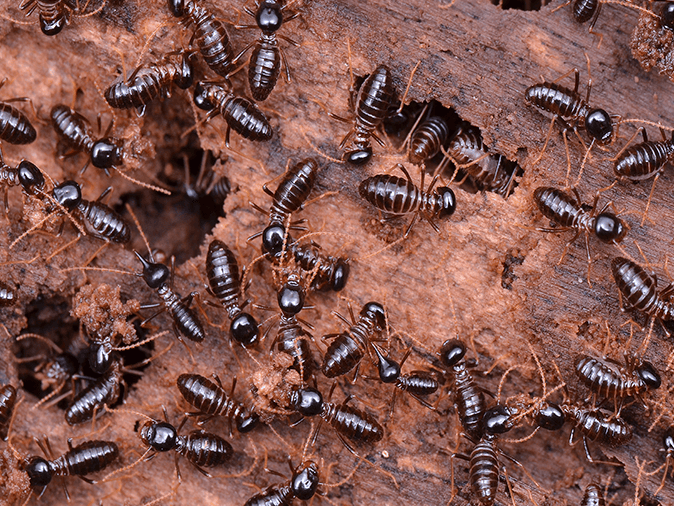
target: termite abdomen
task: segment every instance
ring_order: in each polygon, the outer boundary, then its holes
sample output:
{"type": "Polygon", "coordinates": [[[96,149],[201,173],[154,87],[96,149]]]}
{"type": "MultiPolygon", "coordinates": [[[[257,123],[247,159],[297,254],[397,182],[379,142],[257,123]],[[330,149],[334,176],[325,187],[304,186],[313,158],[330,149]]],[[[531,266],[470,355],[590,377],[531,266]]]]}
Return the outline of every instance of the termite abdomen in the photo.
{"type": "Polygon", "coordinates": [[[6,441],[10,421],[11,421],[13,411],[16,404],[17,392],[13,386],[8,384],[0,388],[0,438],[6,441]]]}
{"type": "Polygon", "coordinates": [[[33,142],[36,138],[36,131],[26,116],[18,109],[6,103],[0,102],[0,139],[4,140],[12,144],[28,144],[33,142]]]}
{"type": "Polygon", "coordinates": [[[652,317],[667,321],[674,317],[674,306],[669,300],[664,300],[658,291],[656,279],[635,263],[622,257],[613,258],[611,265],[613,276],[623,299],[629,307],[636,309],[652,317]]]}
{"type": "Polygon", "coordinates": [[[445,145],[449,136],[449,126],[445,120],[439,116],[432,116],[423,121],[414,132],[410,140],[410,148],[408,158],[411,163],[418,165],[423,163],[431,159],[440,152],[440,148],[445,145]]]}

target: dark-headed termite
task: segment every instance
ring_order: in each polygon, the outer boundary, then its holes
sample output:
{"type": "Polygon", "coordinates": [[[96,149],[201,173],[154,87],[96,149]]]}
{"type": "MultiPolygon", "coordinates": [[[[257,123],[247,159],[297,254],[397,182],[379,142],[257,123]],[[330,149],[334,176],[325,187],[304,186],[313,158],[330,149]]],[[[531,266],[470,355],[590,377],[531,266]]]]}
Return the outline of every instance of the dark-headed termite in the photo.
{"type": "Polygon", "coordinates": [[[9,426],[17,399],[17,391],[12,385],[8,384],[0,387],[0,438],[7,440],[9,426]]]}
{"type": "Polygon", "coordinates": [[[93,418],[98,410],[102,410],[106,405],[110,406],[117,402],[121,393],[121,387],[126,385],[123,379],[123,365],[120,359],[112,362],[108,371],[78,394],[66,411],[65,418],[68,424],[73,425],[85,422],[93,418]]]}
{"type": "Polygon", "coordinates": [[[252,346],[257,342],[259,334],[258,323],[250,314],[242,311],[246,304],[240,304],[239,299],[241,292],[241,279],[237,260],[232,251],[221,241],[214,239],[209,246],[206,259],[206,270],[211,292],[223,305],[231,322],[229,331],[231,338],[245,346],[252,346]]]}
{"type": "Polygon", "coordinates": [[[71,14],[76,11],[80,17],[88,17],[97,14],[106,5],[105,1],[100,7],[85,15],[80,13],[86,10],[89,0],[82,9],[73,9],[66,0],[24,0],[19,9],[24,10],[28,9],[26,16],[30,15],[37,9],[39,12],[40,27],[43,34],[49,36],[57,35],[70,21],[71,14]]]}
{"type": "Polygon", "coordinates": [[[134,251],[143,268],[143,272],[137,275],[144,279],[148,287],[156,291],[161,300],[160,304],[164,307],[161,312],[167,311],[172,318],[175,335],[183,343],[182,335],[195,342],[202,342],[205,337],[205,332],[201,323],[190,306],[194,293],[192,293],[182,300],[172,287],[174,276],[174,258],[172,257],[172,269],[160,263],[155,263],[150,251],[150,262],[146,261],[138,252],[134,251]]]}
{"type": "Polygon", "coordinates": [[[74,152],[83,152],[87,154],[88,160],[81,172],[82,174],[91,162],[95,167],[103,169],[109,175],[109,169],[121,164],[123,160],[123,149],[121,140],[109,136],[113,126],[112,120],[102,138],[95,140],[90,124],[86,118],[66,105],[57,105],[52,108],[51,113],[52,124],[56,132],[74,152]]]}
{"type": "MultiPolygon", "coordinates": [[[[627,1],[615,0],[569,0],[555,8],[552,13],[568,5],[573,2],[572,15],[575,21],[581,24],[591,21],[588,32],[595,33],[593,30],[600,13],[602,4],[607,3],[612,3],[635,9],[646,13],[650,15],[654,15],[651,11],[627,1]]],[[[600,43],[603,36],[600,35],[600,43]]]]}
{"type": "Polygon", "coordinates": [[[269,141],[273,135],[273,131],[265,115],[255,104],[244,98],[235,96],[233,92],[228,90],[217,84],[206,82],[197,82],[194,93],[194,102],[200,109],[210,111],[202,121],[207,121],[218,114],[222,115],[227,124],[225,139],[229,148],[229,136],[232,129],[243,137],[252,141],[269,141]]]}
{"type": "Polygon", "coordinates": [[[660,376],[652,364],[637,357],[630,359],[626,355],[626,368],[620,368],[614,367],[593,357],[584,356],[575,361],[575,373],[587,387],[596,395],[609,399],[613,399],[618,409],[616,416],[619,416],[623,400],[627,397],[635,397],[644,402],[640,395],[646,391],[659,388],[661,384],[660,376]]]}
{"type": "Polygon", "coordinates": [[[183,18],[183,23],[187,26],[193,25],[194,31],[190,44],[195,41],[205,62],[215,73],[227,79],[232,75],[233,59],[233,51],[227,31],[221,22],[209,11],[194,0],[169,0],[168,5],[173,17],[183,18]]]}
{"type": "Polygon", "coordinates": [[[370,355],[369,348],[376,335],[386,329],[386,315],[384,307],[376,302],[369,302],[362,307],[357,322],[349,304],[349,310],[351,318],[351,323],[338,313],[333,313],[350,327],[346,332],[325,335],[322,339],[325,340],[333,338],[324,356],[321,370],[326,377],[332,378],[346,374],[355,367],[359,366],[364,354],[370,355]]]}
{"type": "Polygon", "coordinates": [[[584,128],[592,139],[590,147],[596,142],[601,145],[609,144],[615,136],[617,138],[617,128],[614,136],[613,120],[620,117],[615,115],[609,115],[604,109],[590,108],[589,101],[592,82],[588,82],[586,98],[583,100],[578,92],[579,82],[579,76],[578,69],[573,69],[575,76],[575,85],[573,90],[547,81],[528,87],[525,93],[526,102],[535,106],[543,111],[553,115],[553,120],[548,131],[545,143],[538,160],[542,157],[550,137],[555,120],[563,127],[563,136],[566,144],[566,133],[570,130],[574,131],[583,145],[585,145],[578,133],[578,128],[584,128]]]}
{"type": "Polygon", "coordinates": [[[277,35],[276,32],[281,28],[282,24],[297,17],[300,13],[296,12],[285,18],[282,13],[289,5],[285,3],[272,0],[263,0],[261,4],[256,0],[257,11],[253,12],[248,6],[244,6],[244,11],[256,20],[256,25],[236,25],[236,28],[259,28],[262,32],[259,39],[246,46],[236,57],[233,62],[234,65],[254,45],[249,64],[248,80],[253,98],[257,101],[265,101],[275,86],[282,66],[285,67],[287,80],[290,81],[290,72],[285,55],[278,44],[277,37],[294,45],[298,44],[283,35],[277,35]]]}
{"type": "Polygon", "coordinates": [[[438,234],[440,230],[434,220],[448,217],[452,215],[456,208],[456,200],[454,192],[448,187],[441,187],[433,191],[439,175],[434,176],[426,192],[423,187],[425,172],[422,172],[421,188],[416,187],[405,167],[399,164],[397,166],[405,174],[405,179],[387,174],[376,175],[363,180],[359,186],[359,192],[362,197],[379,210],[396,215],[414,214],[405,234],[405,238],[420,216],[427,220],[438,234]]]}
{"type": "MultiPolygon", "coordinates": [[[[48,441],[45,436],[44,445],[40,440],[35,439],[47,459],[37,456],[29,457],[23,461],[21,467],[28,474],[31,489],[42,489],[39,495],[41,497],[54,476],[76,476],[91,484],[96,483],[83,475],[85,475],[101,471],[116,460],[120,454],[117,445],[113,442],[95,440],[91,441],[86,441],[74,447],[72,445],[72,439],[68,439],[69,450],[60,457],[55,458],[48,441]]],[[[64,490],[68,499],[70,499],[64,483],[64,490]]]]}
{"type": "Polygon", "coordinates": [[[385,356],[376,344],[370,343],[377,356],[379,379],[386,384],[392,384],[395,388],[391,401],[389,413],[389,418],[393,414],[395,403],[396,394],[398,390],[408,393],[424,406],[435,411],[435,408],[422,398],[436,392],[440,385],[437,377],[433,372],[420,370],[413,371],[407,374],[402,374],[401,370],[411,351],[411,348],[408,349],[399,363],[385,356]]]}
{"type": "MultiPolygon", "coordinates": [[[[22,101],[30,101],[25,97],[19,97],[0,102],[0,139],[8,142],[12,144],[28,144],[33,142],[36,138],[36,131],[26,116],[20,110],[8,104],[9,102],[22,101]]],[[[4,78],[0,83],[0,89],[7,82],[8,78],[4,78]]]]}
{"type": "Polygon", "coordinates": [[[232,396],[236,383],[236,378],[233,382],[232,388],[229,395],[222,387],[219,378],[215,376],[217,384],[202,376],[195,374],[181,374],[177,380],[177,386],[185,400],[200,411],[192,415],[203,415],[208,417],[219,416],[227,418],[230,424],[230,437],[232,420],[236,423],[237,430],[242,433],[250,432],[258,425],[259,418],[256,414],[242,404],[233,400],[232,396]]]}
{"type": "Polygon", "coordinates": [[[570,230],[575,230],[575,235],[567,244],[560,261],[564,258],[569,245],[583,232],[585,232],[585,241],[588,260],[588,272],[590,267],[591,257],[589,247],[589,237],[591,233],[603,242],[616,244],[622,241],[627,232],[628,228],[624,221],[611,212],[607,212],[610,202],[598,209],[597,205],[600,193],[596,193],[592,208],[589,212],[584,209],[578,192],[574,189],[574,196],[557,188],[547,187],[538,187],[534,192],[534,201],[543,215],[561,226],[553,229],[540,228],[536,230],[547,232],[554,232],[570,230]]]}
{"type": "MultiPolygon", "coordinates": [[[[269,211],[265,210],[253,203],[250,204],[259,211],[269,216],[269,226],[263,231],[253,235],[247,240],[251,240],[261,235],[263,238],[262,243],[263,251],[275,255],[279,254],[287,241],[285,228],[285,223],[290,215],[302,208],[313,188],[318,172],[318,163],[313,159],[307,158],[297,163],[286,171],[283,175],[276,190],[272,193],[265,184],[263,188],[264,192],[271,196],[273,201],[269,211]]],[[[289,229],[301,229],[297,223],[291,223],[289,229]]]]}
{"type": "Polygon", "coordinates": [[[24,179],[27,177],[32,179],[32,175],[36,175],[44,181],[43,177],[39,169],[31,162],[27,160],[23,160],[15,167],[11,167],[4,162],[2,151],[0,147],[0,186],[3,188],[5,212],[7,212],[9,208],[8,197],[8,189],[11,187],[22,185],[22,179],[19,174],[23,174],[24,179]]]}
{"type": "Polygon", "coordinates": [[[376,136],[375,131],[387,116],[390,109],[395,99],[395,91],[392,83],[390,71],[386,65],[379,65],[362,83],[357,93],[354,105],[354,122],[353,126],[340,143],[341,150],[350,138],[353,149],[345,152],[343,158],[353,164],[360,165],[367,163],[372,158],[372,149],[370,143],[371,136],[383,145],[382,141],[376,136]]]}
{"type": "Polygon", "coordinates": [[[618,287],[621,300],[626,307],[635,309],[655,319],[666,321],[674,319],[674,306],[669,299],[674,291],[674,285],[670,284],[661,291],[657,291],[657,278],[644,270],[641,266],[623,257],[617,257],[612,260],[611,264],[613,276],[618,287]]]}
{"type": "Polygon", "coordinates": [[[469,436],[477,440],[482,437],[482,427],[481,423],[486,407],[483,390],[476,384],[472,376],[468,371],[466,363],[463,359],[466,351],[465,345],[457,339],[445,341],[439,350],[440,360],[446,371],[453,378],[454,386],[454,397],[453,402],[463,428],[469,436]]]}
{"type": "Polygon", "coordinates": [[[188,89],[193,83],[193,70],[190,60],[191,54],[183,52],[181,60],[177,63],[169,60],[161,64],[154,64],[144,68],[140,67],[136,68],[129,77],[121,76],[107,88],[104,94],[105,99],[111,107],[122,109],[136,107],[140,115],[144,114],[147,103],[157,99],[161,99],[170,97],[173,82],[181,89],[188,89]]]}
{"type": "Polygon", "coordinates": [[[488,191],[496,193],[506,198],[512,193],[515,182],[515,178],[521,170],[519,166],[509,161],[501,154],[490,153],[488,148],[484,144],[479,129],[467,125],[446,144],[446,153],[452,161],[460,167],[467,177],[471,178],[473,182],[479,191],[488,191]]]}
{"type": "Polygon", "coordinates": [[[268,487],[264,490],[247,500],[244,506],[291,506],[294,502],[294,498],[303,501],[307,501],[313,498],[320,485],[318,467],[313,461],[305,461],[293,469],[291,464],[292,478],[286,482],[268,487]]]}
{"type": "MultiPolygon", "coordinates": [[[[166,411],[164,410],[164,421],[162,422],[150,419],[141,425],[139,420],[135,423],[134,431],[138,432],[140,439],[148,448],[145,460],[149,460],[158,452],[167,452],[173,450],[187,459],[196,469],[207,477],[212,476],[202,468],[220,466],[228,462],[234,453],[230,444],[219,436],[203,431],[193,431],[186,435],[179,434],[187,418],[185,418],[177,428],[168,422],[166,411]]],[[[177,457],[175,463],[178,479],[181,480],[181,476],[177,457]]]]}

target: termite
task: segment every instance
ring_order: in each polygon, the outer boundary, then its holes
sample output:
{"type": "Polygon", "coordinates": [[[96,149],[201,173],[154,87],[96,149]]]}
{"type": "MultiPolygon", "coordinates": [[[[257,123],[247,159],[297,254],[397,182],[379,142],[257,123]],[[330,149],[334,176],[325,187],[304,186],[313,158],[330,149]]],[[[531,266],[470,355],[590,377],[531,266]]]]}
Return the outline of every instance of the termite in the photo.
{"type": "MultiPolygon", "coordinates": [[[[24,113],[9,104],[9,102],[26,101],[30,101],[30,99],[25,97],[17,97],[4,101],[0,101],[0,139],[4,140],[12,144],[28,144],[34,142],[37,135],[36,131],[24,113]]],[[[4,78],[0,83],[0,89],[7,82],[8,78],[4,78]]]]}

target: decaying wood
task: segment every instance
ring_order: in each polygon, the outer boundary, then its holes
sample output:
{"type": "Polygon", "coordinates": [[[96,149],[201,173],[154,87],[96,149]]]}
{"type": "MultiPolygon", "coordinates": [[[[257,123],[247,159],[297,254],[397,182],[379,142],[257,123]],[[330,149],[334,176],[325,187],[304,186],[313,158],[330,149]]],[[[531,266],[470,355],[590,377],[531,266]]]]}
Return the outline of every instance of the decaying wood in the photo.
{"type": "MultiPolygon", "coordinates": [[[[188,92],[176,90],[171,100],[151,105],[144,117],[115,110],[115,135],[127,139],[133,151],[130,174],[145,181],[157,174],[180,173],[179,153],[198,144],[228,159],[222,169],[236,190],[225,201],[225,216],[205,238],[194,233],[202,226],[180,208],[181,196],[163,201],[115,175],[113,203],[130,200],[154,246],[180,258],[175,287],[181,294],[203,289],[205,251],[213,236],[233,246],[242,263],[249,263],[259,255],[259,242],[245,239],[266,225],[248,201],[269,205],[261,185],[282,173],[288,161],[314,156],[323,164],[314,195],[334,192],[302,211],[323,250],[353,257],[351,277],[343,295],[357,307],[370,300],[383,301],[399,339],[392,347],[401,356],[408,343],[415,346],[407,368],[422,367],[444,340],[457,336],[473,345],[468,355],[478,359],[478,382],[495,394],[504,370],[519,366],[506,380],[503,396],[543,393],[527,342],[531,344],[545,367],[548,390],[560,384],[553,365],[558,365],[574,399],[589,395],[576,382],[572,365],[578,353],[603,354],[608,321],[611,333],[607,354],[620,360],[631,333],[610,273],[610,259],[625,254],[644,264],[637,242],[662,281],[672,238],[670,200],[673,177],[666,171],[659,179],[644,227],[639,225],[651,185],[618,183],[603,195],[624,212],[631,228],[622,250],[591,241],[593,260],[590,287],[583,239],[572,243],[563,262],[557,263],[572,233],[546,234],[534,230],[547,225],[531,200],[534,187],[566,184],[566,155],[558,127],[536,167],[550,120],[524,102],[524,90],[543,76],[551,81],[578,67],[583,97],[589,57],[592,79],[591,103],[615,114],[674,126],[674,111],[669,105],[671,82],[655,73],[645,73],[630,55],[629,39],[638,16],[628,8],[605,4],[595,29],[603,41],[572,20],[569,6],[552,13],[558,2],[537,11],[502,10],[486,1],[457,1],[450,9],[432,1],[368,2],[314,0],[298,6],[303,15],[280,30],[301,44],[296,48],[281,41],[292,69],[292,83],[281,82],[262,108],[270,115],[275,135],[268,144],[252,144],[235,136],[229,152],[216,128],[225,130],[220,117],[197,127],[198,136],[181,136],[196,120],[188,92]],[[375,160],[364,168],[350,167],[324,157],[340,158],[337,146],[350,127],[329,118],[324,109],[349,118],[349,60],[355,76],[366,76],[380,63],[392,68],[396,88],[402,94],[413,67],[420,61],[407,100],[437,100],[480,129],[489,147],[520,163],[525,172],[511,198],[457,191],[457,211],[436,234],[426,222],[418,223],[406,241],[389,244],[404,233],[407,222],[380,223],[378,214],[358,197],[357,184],[369,174],[388,172],[405,157],[392,146],[374,146],[375,160]],[[199,251],[188,247],[201,240],[199,251]]],[[[149,62],[189,41],[189,35],[170,16],[164,2],[145,3],[110,0],[98,16],[77,17],[55,38],[41,35],[35,16],[25,19],[17,1],[4,0],[0,25],[1,63],[10,80],[1,97],[31,96],[37,110],[38,141],[28,146],[2,145],[7,160],[30,159],[59,181],[77,176],[85,157],[55,160],[57,139],[46,119],[53,104],[74,102],[94,124],[97,113],[112,115],[98,91],[115,79],[123,55],[128,73],[138,60],[149,62]]],[[[636,494],[653,494],[662,475],[638,476],[641,462],[647,472],[662,464],[661,434],[672,422],[668,362],[673,346],[657,323],[645,355],[665,377],[654,413],[663,416],[653,429],[637,404],[622,411],[636,427],[633,442],[616,450],[590,445],[594,455],[616,458],[625,470],[587,463],[581,446],[568,447],[568,426],[560,433],[540,433],[523,444],[502,443],[503,450],[520,461],[540,484],[538,489],[519,469],[506,461],[516,504],[579,504],[585,485],[593,480],[607,483],[615,505],[632,500],[636,494]]],[[[327,490],[327,499],[346,504],[444,504],[451,498],[454,479],[457,506],[470,502],[467,463],[449,456],[456,448],[469,453],[471,445],[460,437],[456,417],[421,409],[414,400],[402,395],[383,441],[374,448],[359,448],[359,452],[395,477],[400,488],[365,463],[345,485],[327,490]]],[[[181,461],[183,482],[177,487],[172,456],[161,455],[95,487],[68,478],[73,504],[143,504],[171,493],[160,504],[243,504],[259,488],[282,480],[263,471],[266,456],[272,469],[285,473],[288,453],[296,463],[311,426],[307,421],[292,430],[281,420],[274,425],[291,448],[268,429],[231,441],[237,453],[232,465],[209,480],[181,461]],[[258,456],[253,472],[241,477],[216,476],[242,473],[258,456]]],[[[75,236],[70,224],[60,238],[39,233],[28,237],[0,259],[5,262],[43,257],[31,263],[0,266],[3,280],[17,287],[19,305],[2,311],[2,322],[14,337],[29,325],[26,311],[58,328],[69,316],[54,309],[89,282],[122,286],[122,296],[150,302],[156,297],[137,276],[62,269],[81,266],[102,244],[88,237],[46,262],[42,259],[75,236]]],[[[151,365],[130,392],[123,408],[159,418],[163,404],[177,421],[186,408],[174,384],[180,373],[218,374],[226,382],[238,375],[241,394],[257,362],[239,348],[232,352],[222,330],[208,326],[204,345],[192,345],[195,364],[178,344],[151,365]]],[[[46,433],[61,452],[67,438],[87,439],[92,426],[69,427],[57,407],[29,410],[35,399],[28,395],[14,420],[12,444],[23,455],[38,453],[31,437],[46,433]]],[[[586,202],[614,181],[611,159],[637,128],[624,123],[620,139],[605,152],[594,149],[577,187],[586,202]]],[[[126,466],[145,451],[133,429],[138,414],[106,414],[97,422],[95,438],[118,442],[126,466]]],[[[357,463],[325,426],[314,451],[332,471],[326,482],[340,481],[357,463]]],[[[355,393],[357,405],[384,417],[392,389],[362,380],[336,388],[335,401],[355,393]]],[[[316,310],[306,312],[318,336],[342,329],[330,311],[346,312],[346,301],[338,295],[319,293],[309,297],[316,310]]],[[[248,295],[259,304],[274,305],[269,265],[254,265],[248,295]]],[[[13,193],[0,241],[4,249],[25,230],[18,191],[13,193]]],[[[108,245],[93,264],[135,272],[140,268],[131,251],[108,245]]],[[[18,384],[10,338],[0,332],[0,382],[18,384]]],[[[83,177],[85,198],[94,200],[111,181],[91,166],[83,177]]],[[[241,5],[230,2],[209,4],[223,18],[236,23],[241,5]]],[[[576,180],[585,151],[571,134],[572,184],[576,180]]],[[[238,50],[254,39],[257,30],[229,30],[238,50]]],[[[53,482],[41,504],[63,504],[62,490],[53,482]]],[[[674,487],[666,486],[657,497],[660,504],[674,504],[674,487]]],[[[213,421],[207,429],[226,434],[226,421],[213,421]]],[[[635,327],[632,352],[647,335],[635,327]]],[[[497,504],[511,504],[501,482],[497,504]]],[[[234,77],[237,89],[244,89],[245,70],[234,77]]],[[[164,314],[153,323],[167,329],[170,323],[164,314]]],[[[209,315],[220,322],[224,316],[204,305],[209,315]]],[[[172,336],[158,341],[156,351],[167,347],[172,336]]],[[[15,475],[3,474],[1,480],[14,486],[15,475]]],[[[146,250],[136,233],[133,248],[146,250]]],[[[562,83],[573,87],[572,75],[562,83]]]]}

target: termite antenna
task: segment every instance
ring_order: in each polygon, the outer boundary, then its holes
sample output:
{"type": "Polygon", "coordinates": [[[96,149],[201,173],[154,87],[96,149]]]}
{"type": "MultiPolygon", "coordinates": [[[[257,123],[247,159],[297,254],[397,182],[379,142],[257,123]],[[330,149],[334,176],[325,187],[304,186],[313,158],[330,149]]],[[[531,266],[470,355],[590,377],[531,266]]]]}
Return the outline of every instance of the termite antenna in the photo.
{"type": "MultiPolygon", "coordinates": [[[[106,475],[106,476],[100,481],[104,483],[112,480],[109,479],[115,475],[129,470],[134,467],[142,461],[144,460],[148,453],[154,449],[150,446],[141,456],[140,458],[131,464],[116,470],[106,475]]],[[[112,410],[106,407],[106,410],[111,411],[123,411],[121,410],[112,410]]]]}
{"type": "MultiPolygon", "coordinates": [[[[122,347],[113,347],[112,350],[117,351],[126,351],[134,348],[139,347],[152,341],[169,333],[170,331],[167,330],[151,336],[141,341],[139,341],[130,345],[122,347]]],[[[164,353],[166,352],[161,352],[164,353]]],[[[151,357],[154,358],[156,357],[151,357]]]]}
{"type": "Polygon", "coordinates": [[[141,181],[131,177],[116,167],[112,168],[121,176],[131,182],[142,187],[170,196],[172,192],[167,189],[147,183],[141,181]]]}
{"type": "Polygon", "coordinates": [[[16,342],[21,341],[25,339],[31,338],[39,340],[46,344],[59,354],[63,354],[63,350],[51,340],[45,337],[38,334],[30,333],[25,333],[27,334],[22,334],[16,337],[16,342]]]}
{"type": "Polygon", "coordinates": [[[147,238],[143,230],[137,217],[128,203],[124,205],[131,216],[145,244],[148,251],[149,257],[151,262],[154,263],[154,257],[147,238]]]}

